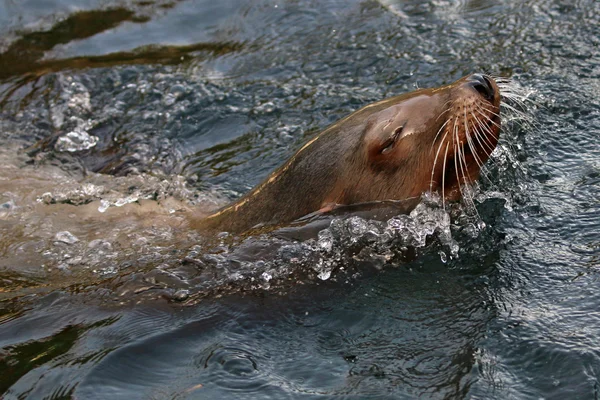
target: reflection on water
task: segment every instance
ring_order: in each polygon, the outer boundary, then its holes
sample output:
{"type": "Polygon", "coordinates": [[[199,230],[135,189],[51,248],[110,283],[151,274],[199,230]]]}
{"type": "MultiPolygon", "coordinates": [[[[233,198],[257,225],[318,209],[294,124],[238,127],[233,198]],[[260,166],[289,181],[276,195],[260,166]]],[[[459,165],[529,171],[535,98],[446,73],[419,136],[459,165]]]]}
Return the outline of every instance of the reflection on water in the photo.
{"type": "Polygon", "coordinates": [[[76,2],[0,1],[0,345],[1,391],[6,398],[359,398],[569,397],[590,398],[596,396],[600,371],[597,292],[599,185],[598,110],[598,4],[592,0],[564,1],[286,1],[76,2]],[[246,192],[325,126],[365,104],[418,87],[437,86],[481,70],[515,77],[541,107],[530,105],[526,113],[537,116],[536,128],[521,122],[505,124],[501,144],[475,193],[478,215],[457,206],[446,213],[430,197],[412,214],[376,221],[358,214],[252,237],[204,238],[187,226],[191,213],[213,209],[246,192]]]}
{"type": "Polygon", "coordinates": [[[33,64],[41,60],[46,52],[61,44],[68,43],[72,41],[85,39],[99,33],[113,28],[126,21],[139,22],[145,21],[134,18],[134,12],[124,9],[115,9],[103,11],[85,11],[74,14],[56,24],[48,31],[27,33],[10,45],[0,58],[0,66],[2,71],[0,79],[5,80],[12,76],[29,72],[33,64]]]}

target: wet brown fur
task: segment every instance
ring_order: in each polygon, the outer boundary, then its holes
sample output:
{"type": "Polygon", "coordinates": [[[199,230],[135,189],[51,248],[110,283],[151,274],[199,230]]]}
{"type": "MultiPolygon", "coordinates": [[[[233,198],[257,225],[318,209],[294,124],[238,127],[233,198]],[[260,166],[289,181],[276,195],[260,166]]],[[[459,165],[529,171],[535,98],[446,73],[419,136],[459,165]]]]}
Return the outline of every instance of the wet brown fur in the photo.
{"type": "Polygon", "coordinates": [[[481,164],[487,160],[497,143],[500,123],[499,114],[500,95],[497,85],[491,80],[494,91],[494,99],[487,100],[473,88],[472,81],[466,77],[450,85],[435,89],[423,89],[368,105],[330,126],[310,141],[268,178],[242,198],[199,222],[197,228],[210,231],[225,231],[239,233],[260,225],[284,224],[318,210],[329,210],[339,204],[351,204],[383,200],[401,200],[418,197],[427,190],[439,191],[448,200],[460,198],[461,186],[478,178],[481,164]],[[382,150],[398,131],[397,139],[391,147],[382,150]]]}

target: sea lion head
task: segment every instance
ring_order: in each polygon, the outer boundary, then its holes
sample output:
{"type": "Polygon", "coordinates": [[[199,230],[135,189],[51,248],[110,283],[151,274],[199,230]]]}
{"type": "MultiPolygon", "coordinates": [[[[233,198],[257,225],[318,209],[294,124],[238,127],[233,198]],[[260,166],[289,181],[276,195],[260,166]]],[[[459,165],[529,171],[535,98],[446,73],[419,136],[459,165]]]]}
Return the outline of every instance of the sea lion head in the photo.
{"type": "Polygon", "coordinates": [[[326,212],[338,206],[389,200],[410,200],[406,203],[417,202],[422,193],[429,191],[439,192],[445,200],[459,199],[461,187],[477,179],[481,168],[496,146],[500,127],[499,109],[500,93],[497,85],[491,77],[480,74],[473,74],[441,88],[423,89],[370,104],[331,125],[297,151],[287,162],[251,191],[236,202],[205,218],[201,225],[206,229],[240,232],[259,226],[284,224],[316,211],[326,212]]]}
{"type": "Polygon", "coordinates": [[[463,78],[451,84],[440,88],[420,90],[384,101],[367,116],[362,133],[362,138],[347,159],[348,164],[345,170],[350,171],[337,181],[336,186],[324,203],[348,204],[380,200],[400,200],[418,196],[427,190],[439,192],[447,201],[460,198],[461,187],[477,179],[481,168],[497,145],[500,127],[499,107],[500,103],[500,92],[496,83],[490,76],[475,74],[463,78]]]}

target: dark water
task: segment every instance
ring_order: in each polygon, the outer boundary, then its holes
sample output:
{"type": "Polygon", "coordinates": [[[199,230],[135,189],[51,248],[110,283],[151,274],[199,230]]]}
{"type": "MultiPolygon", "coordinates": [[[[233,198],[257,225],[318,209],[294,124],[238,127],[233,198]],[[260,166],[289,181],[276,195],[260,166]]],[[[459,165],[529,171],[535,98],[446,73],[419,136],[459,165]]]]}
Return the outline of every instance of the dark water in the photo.
{"type": "Polygon", "coordinates": [[[6,399],[28,398],[129,399],[392,398],[595,399],[600,391],[600,29],[600,4],[596,1],[232,1],[4,1],[0,5],[0,391],[6,399]],[[358,218],[336,220],[317,237],[300,243],[285,237],[258,237],[239,242],[227,237],[209,247],[182,223],[182,208],[221,204],[249,190],[323,127],[364,104],[419,87],[438,86],[479,70],[511,77],[531,100],[524,103],[529,121],[505,121],[501,142],[475,195],[479,217],[466,216],[459,206],[449,215],[427,201],[414,214],[379,223],[358,218]],[[161,203],[151,219],[118,212],[139,201],[150,206],[161,203]]]}

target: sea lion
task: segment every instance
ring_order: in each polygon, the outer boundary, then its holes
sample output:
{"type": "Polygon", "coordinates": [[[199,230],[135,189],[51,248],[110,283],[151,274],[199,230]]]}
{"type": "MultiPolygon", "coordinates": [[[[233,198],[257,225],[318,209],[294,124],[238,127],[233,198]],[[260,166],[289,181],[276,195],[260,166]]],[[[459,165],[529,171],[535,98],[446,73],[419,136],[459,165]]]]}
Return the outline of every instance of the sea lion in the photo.
{"type": "Polygon", "coordinates": [[[500,129],[500,91],[495,81],[487,75],[473,74],[441,88],[422,89],[367,105],[328,127],[303,146],[282,166],[247,194],[232,204],[199,221],[198,227],[204,230],[240,233],[262,226],[274,226],[288,223],[315,211],[330,211],[338,206],[377,201],[415,199],[414,206],[425,191],[439,192],[445,200],[455,200],[461,197],[461,186],[477,179],[481,168],[497,145],[500,129]]]}

